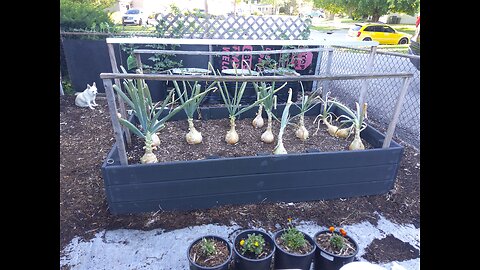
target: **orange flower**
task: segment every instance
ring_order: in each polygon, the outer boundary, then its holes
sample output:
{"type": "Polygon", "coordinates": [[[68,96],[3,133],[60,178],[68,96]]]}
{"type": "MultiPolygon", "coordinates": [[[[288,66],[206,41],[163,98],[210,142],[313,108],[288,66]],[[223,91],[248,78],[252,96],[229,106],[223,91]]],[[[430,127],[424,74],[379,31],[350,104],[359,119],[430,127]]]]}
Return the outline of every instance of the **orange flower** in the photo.
{"type": "Polygon", "coordinates": [[[239,244],[242,246],[243,246],[245,242],[246,241],[242,239],[239,244]]]}
{"type": "Polygon", "coordinates": [[[347,234],[347,232],[342,228],[341,230],[340,228],[340,233],[344,236],[348,235],[347,234]]]}
{"type": "Polygon", "coordinates": [[[329,227],[330,232],[332,232],[332,234],[335,229],[332,225],[331,227],[329,227]]]}

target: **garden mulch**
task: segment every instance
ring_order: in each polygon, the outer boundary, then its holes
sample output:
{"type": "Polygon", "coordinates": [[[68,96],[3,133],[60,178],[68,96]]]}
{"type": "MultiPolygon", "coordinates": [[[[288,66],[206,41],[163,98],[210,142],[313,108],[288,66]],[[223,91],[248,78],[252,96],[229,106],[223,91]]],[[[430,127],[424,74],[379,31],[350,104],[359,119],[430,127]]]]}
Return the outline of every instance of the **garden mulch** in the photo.
{"type": "MultiPolygon", "coordinates": [[[[92,110],[75,106],[74,102],[75,96],[67,95],[60,97],[60,245],[61,251],[75,235],[89,241],[97,232],[104,230],[125,229],[151,230],[157,228],[172,230],[191,226],[215,223],[229,226],[233,222],[244,227],[258,226],[271,231],[277,230],[277,223],[286,228],[289,218],[300,220],[313,221],[322,226],[340,226],[367,221],[377,225],[378,213],[395,223],[410,223],[419,229],[420,223],[420,151],[402,143],[405,149],[394,187],[388,194],[360,197],[292,203],[287,202],[224,206],[208,209],[185,211],[161,211],[149,213],[122,215],[111,215],[108,209],[101,170],[101,165],[115,141],[111,125],[106,98],[97,96],[98,107],[92,110]]],[[[160,137],[162,144],[168,144],[167,150],[180,153],[188,153],[190,159],[195,151],[181,151],[181,145],[188,146],[183,139],[187,130],[187,123],[179,123],[177,129],[172,125],[168,125],[169,132],[163,132],[160,137]],[[166,139],[165,134],[174,137],[166,139]]],[[[194,146],[211,148],[215,145],[214,140],[224,149],[220,152],[216,150],[207,155],[219,155],[228,156],[228,149],[240,149],[236,147],[227,147],[223,139],[228,128],[228,121],[222,122],[222,130],[214,130],[217,137],[208,136],[210,131],[203,121],[197,121],[199,129],[204,137],[205,145],[194,146]]],[[[393,256],[399,260],[398,254],[408,254],[404,259],[411,259],[410,247],[403,245],[382,245],[382,252],[377,253],[375,248],[367,249],[364,258],[375,258],[375,261],[384,261],[393,256]]],[[[269,151],[275,145],[266,145],[249,137],[240,131],[242,126],[250,128],[245,119],[245,125],[240,121],[237,127],[241,143],[255,145],[252,153],[269,151]]],[[[289,152],[301,151],[313,147],[310,142],[304,144],[302,149],[292,149],[293,132],[287,132],[285,139],[285,146],[289,152]]],[[[337,146],[338,151],[346,150],[348,144],[337,146]]],[[[132,161],[141,154],[130,153],[132,161]]],[[[233,157],[240,154],[234,152],[233,157]]]]}

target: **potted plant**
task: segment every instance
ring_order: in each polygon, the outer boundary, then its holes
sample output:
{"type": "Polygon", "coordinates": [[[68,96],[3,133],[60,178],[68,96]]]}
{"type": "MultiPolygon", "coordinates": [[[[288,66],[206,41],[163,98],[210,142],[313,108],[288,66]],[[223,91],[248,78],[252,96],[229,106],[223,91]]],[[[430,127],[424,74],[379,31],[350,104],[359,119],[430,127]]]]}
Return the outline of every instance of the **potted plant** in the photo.
{"type": "Polygon", "coordinates": [[[354,239],[347,235],[347,232],[343,229],[336,231],[333,226],[328,229],[317,232],[314,236],[315,243],[317,247],[314,260],[314,270],[339,270],[344,265],[353,261],[358,251],[358,245],[354,239]]]}
{"type": "Polygon", "coordinates": [[[235,238],[233,244],[233,249],[235,254],[234,263],[235,270],[270,270],[273,257],[275,250],[275,243],[270,235],[261,231],[253,229],[241,231],[235,238]]]}
{"type": "Polygon", "coordinates": [[[187,250],[187,255],[189,262],[189,270],[227,270],[229,266],[230,262],[232,258],[232,250],[229,242],[225,239],[219,236],[211,235],[207,235],[199,238],[193,241],[189,246],[187,250]]]}
{"type": "MultiPolygon", "coordinates": [[[[288,56],[290,54],[282,54],[279,59],[280,63],[278,63],[275,59],[271,58],[266,58],[262,60],[258,63],[256,65],[257,70],[264,76],[300,76],[300,74],[294,69],[292,64],[286,64],[290,60],[288,56]]],[[[279,92],[278,97],[280,102],[286,102],[288,94],[286,89],[292,88],[293,92],[292,101],[297,102],[298,89],[300,88],[300,82],[290,81],[286,83],[285,90],[279,92]]],[[[278,84],[283,84],[284,82],[280,81],[279,80],[278,84]]],[[[275,86],[275,81],[271,85],[275,86]]]]}
{"type": "Polygon", "coordinates": [[[274,239],[276,247],[274,262],[275,269],[296,269],[309,270],[313,259],[316,248],[315,242],[310,236],[290,225],[289,228],[278,231],[274,234],[274,239]]]}

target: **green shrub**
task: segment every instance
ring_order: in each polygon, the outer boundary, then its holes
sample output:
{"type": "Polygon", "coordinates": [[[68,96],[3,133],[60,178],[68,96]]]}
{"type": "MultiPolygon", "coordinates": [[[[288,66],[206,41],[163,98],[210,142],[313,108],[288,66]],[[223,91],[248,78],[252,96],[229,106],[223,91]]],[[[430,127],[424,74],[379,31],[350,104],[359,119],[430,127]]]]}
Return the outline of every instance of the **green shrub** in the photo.
{"type": "Polygon", "coordinates": [[[73,0],[60,0],[60,28],[65,31],[92,28],[97,28],[97,26],[108,24],[109,25],[113,25],[108,13],[104,8],[109,7],[111,1],[101,1],[97,3],[91,1],[73,0]]]}

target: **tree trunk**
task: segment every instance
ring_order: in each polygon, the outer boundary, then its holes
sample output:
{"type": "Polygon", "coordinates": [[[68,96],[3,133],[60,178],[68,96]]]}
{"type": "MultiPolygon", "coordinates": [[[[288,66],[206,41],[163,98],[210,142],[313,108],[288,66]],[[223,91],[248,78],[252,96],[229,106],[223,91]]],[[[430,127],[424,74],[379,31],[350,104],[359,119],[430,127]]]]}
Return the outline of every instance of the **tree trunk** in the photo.
{"type": "Polygon", "coordinates": [[[379,15],[376,11],[374,14],[373,12],[372,18],[372,22],[378,22],[380,17],[380,13],[379,15]]]}

